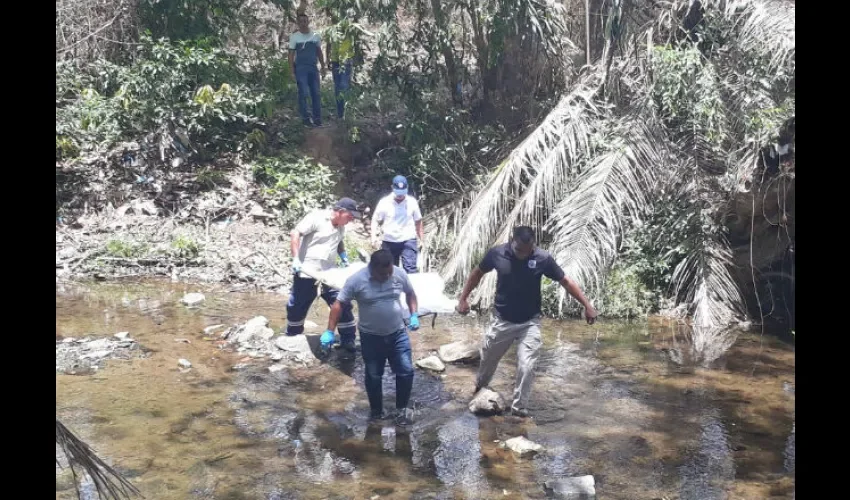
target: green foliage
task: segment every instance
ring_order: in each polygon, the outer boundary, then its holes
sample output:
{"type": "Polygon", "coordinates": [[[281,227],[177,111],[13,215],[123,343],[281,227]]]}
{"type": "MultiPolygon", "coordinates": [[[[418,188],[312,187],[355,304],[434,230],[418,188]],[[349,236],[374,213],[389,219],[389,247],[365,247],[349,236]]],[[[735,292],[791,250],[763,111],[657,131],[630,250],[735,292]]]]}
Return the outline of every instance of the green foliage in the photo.
{"type": "Polygon", "coordinates": [[[292,225],[311,209],[328,206],[335,200],[332,191],[335,185],[335,177],[332,171],[326,166],[306,158],[287,154],[280,157],[262,157],[254,163],[253,169],[255,180],[264,187],[263,194],[266,204],[281,209],[283,213],[282,222],[286,225],[292,225]]]}
{"type": "Polygon", "coordinates": [[[192,259],[197,257],[200,253],[202,248],[200,244],[191,238],[184,235],[179,235],[171,241],[171,254],[176,257],[186,259],[192,259]]]}
{"type": "Polygon", "coordinates": [[[143,257],[148,254],[149,248],[146,244],[127,241],[119,239],[110,239],[106,245],[106,254],[113,257],[130,259],[143,257]]]}
{"type": "Polygon", "coordinates": [[[137,59],[128,66],[100,60],[84,70],[84,76],[74,76],[66,69],[57,64],[57,137],[64,137],[82,151],[108,147],[122,139],[134,139],[152,132],[163,133],[176,128],[186,129],[190,144],[182,144],[189,149],[217,151],[238,149],[239,141],[234,140],[256,121],[257,106],[265,99],[261,93],[253,92],[241,83],[243,79],[233,59],[205,41],[172,42],[142,37],[137,59]]]}

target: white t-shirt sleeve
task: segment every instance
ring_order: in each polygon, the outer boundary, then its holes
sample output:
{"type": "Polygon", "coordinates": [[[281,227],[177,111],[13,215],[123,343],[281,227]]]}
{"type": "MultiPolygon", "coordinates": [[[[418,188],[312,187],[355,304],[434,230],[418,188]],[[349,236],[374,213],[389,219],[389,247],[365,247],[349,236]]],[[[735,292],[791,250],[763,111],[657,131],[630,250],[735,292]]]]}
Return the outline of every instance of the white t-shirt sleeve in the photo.
{"type": "Polygon", "coordinates": [[[310,212],[296,225],[295,230],[303,236],[311,233],[316,230],[315,217],[315,212],[310,212]]]}
{"type": "Polygon", "coordinates": [[[289,49],[291,50],[295,50],[297,45],[296,36],[296,34],[291,34],[289,38],[289,49]]]}
{"type": "Polygon", "coordinates": [[[386,207],[385,198],[382,198],[378,203],[376,207],[374,215],[374,219],[380,222],[384,221],[386,217],[386,207]]]}
{"type": "Polygon", "coordinates": [[[420,221],[422,218],[422,216],[419,205],[417,200],[413,199],[411,199],[413,207],[412,208],[412,214],[411,214],[414,221],[420,221]]]}

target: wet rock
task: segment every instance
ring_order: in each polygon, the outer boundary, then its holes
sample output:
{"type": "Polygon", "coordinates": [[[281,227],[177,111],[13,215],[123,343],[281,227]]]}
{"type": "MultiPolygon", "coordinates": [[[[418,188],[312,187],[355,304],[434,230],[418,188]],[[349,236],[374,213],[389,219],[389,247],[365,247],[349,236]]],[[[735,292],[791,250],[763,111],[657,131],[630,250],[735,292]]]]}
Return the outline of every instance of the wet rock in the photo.
{"type": "Polygon", "coordinates": [[[480,358],[479,342],[463,341],[457,341],[440,347],[438,351],[438,355],[443,362],[449,363],[459,361],[471,361],[480,358]]]}
{"type": "Polygon", "coordinates": [[[181,303],[187,306],[191,307],[199,305],[205,301],[205,296],[200,293],[188,293],[181,299],[181,303]]]}
{"type": "Polygon", "coordinates": [[[178,360],[178,365],[182,368],[187,369],[192,367],[192,363],[187,360],[182,358],[178,360]]]}
{"type": "Polygon", "coordinates": [[[114,337],[120,340],[124,340],[128,338],[129,336],[129,332],[119,332],[115,334],[114,337]]]}
{"type": "Polygon", "coordinates": [[[244,344],[255,340],[266,341],[271,339],[274,335],[274,331],[268,327],[269,320],[263,316],[257,316],[244,324],[233,329],[226,335],[229,342],[237,344],[244,344]]]}
{"type": "Polygon", "coordinates": [[[205,328],[204,329],[204,335],[210,335],[216,331],[217,330],[224,327],[226,325],[222,324],[215,324],[217,325],[212,325],[205,328]]]}
{"type": "Polygon", "coordinates": [[[281,336],[275,339],[274,345],[284,353],[282,361],[292,361],[307,365],[311,365],[319,361],[312,351],[306,335],[296,335],[294,336],[281,336]]]}
{"type": "Polygon", "coordinates": [[[416,361],[416,365],[421,368],[439,372],[445,371],[445,364],[436,356],[430,356],[416,361]]]}
{"type": "Polygon", "coordinates": [[[281,336],[275,339],[275,345],[277,348],[287,352],[296,353],[312,353],[310,346],[305,335],[296,335],[292,336],[281,336]]]}
{"type": "Polygon", "coordinates": [[[550,480],[545,482],[545,487],[553,492],[555,498],[562,499],[583,499],[595,497],[595,482],[592,475],[587,475],[583,476],[550,480]]]}
{"type": "Polygon", "coordinates": [[[110,359],[129,359],[146,356],[137,343],[131,339],[121,340],[112,337],[92,340],[88,339],[76,340],[69,337],[56,342],[56,371],[62,373],[76,374],[83,373],[89,373],[98,369],[103,362],[110,359]]]}
{"type": "Polygon", "coordinates": [[[543,451],[543,446],[533,442],[522,436],[518,436],[507,440],[502,444],[502,446],[512,451],[520,456],[530,456],[543,451]]]}
{"type": "Polygon", "coordinates": [[[481,390],[477,393],[469,404],[469,411],[477,415],[490,415],[502,413],[506,408],[505,401],[499,393],[486,388],[481,390]]]}

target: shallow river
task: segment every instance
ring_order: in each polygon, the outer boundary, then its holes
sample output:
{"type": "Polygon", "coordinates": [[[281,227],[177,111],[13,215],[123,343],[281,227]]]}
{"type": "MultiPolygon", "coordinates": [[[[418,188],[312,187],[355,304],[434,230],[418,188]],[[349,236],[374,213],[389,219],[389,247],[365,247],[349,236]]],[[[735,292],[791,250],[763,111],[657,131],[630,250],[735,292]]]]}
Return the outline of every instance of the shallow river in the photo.
{"type": "MultiPolygon", "coordinates": [[[[332,359],[317,367],[268,372],[269,361],[243,357],[205,339],[203,328],[216,324],[232,325],[264,314],[277,332],[284,324],[285,296],[229,292],[207,288],[204,306],[191,310],[177,303],[184,293],[199,288],[165,283],[57,286],[56,315],[57,341],[64,337],[108,337],[125,330],[150,354],[142,359],[111,360],[91,375],[56,375],[56,416],[134,483],[148,499],[431,499],[550,498],[543,482],[560,477],[594,475],[598,499],[675,499],[688,500],[794,498],[794,416],[795,348],[768,336],[745,334],[712,371],[678,362],[688,348],[674,327],[659,321],[624,323],[545,322],[544,341],[530,405],[533,421],[504,417],[475,418],[466,408],[474,386],[475,365],[450,365],[442,376],[417,369],[414,384],[415,423],[409,430],[397,429],[390,422],[369,426],[360,354],[352,361],[332,359]],[[536,457],[518,459],[497,442],[520,434],[546,448],[536,457]],[[183,372],[176,363],[181,357],[190,360],[193,368],[183,372]]],[[[432,330],[429,317],[412,337],[414,360],[429,355],[441,345],[455,340],[481,338],[484,326],[477,319],[440,317],[432,330]]],[[[491,387],[510,397],[515,369],[514,349],[503,360],[491,387]]],[[[57,467],[57,498],[76,498],[67,473],[57,467]]],[[[320,334],[328,308],[318,300],[310,318],[321,326],[308,334],[320,334]]],[[[385,407],[392,408],[394,380],[389,368],[385,376],[385,407]]]]}

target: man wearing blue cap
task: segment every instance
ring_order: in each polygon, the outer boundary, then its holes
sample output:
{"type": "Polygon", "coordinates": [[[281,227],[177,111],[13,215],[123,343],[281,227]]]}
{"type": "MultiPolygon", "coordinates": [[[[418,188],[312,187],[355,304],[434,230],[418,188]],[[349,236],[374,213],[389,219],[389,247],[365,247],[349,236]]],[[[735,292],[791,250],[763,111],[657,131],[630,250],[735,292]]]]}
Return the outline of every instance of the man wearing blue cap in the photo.
{"type": "Polygon", "coordinates": [[[416,199],[408,195],[408,181],[403,175],[396,175],[392,182],[393,193],[381,199],[377,205],[371,222],[371,237],[373,246],[385,249],[391,252],[396,266],[400,266],[407,274],[417,273],[417,261],[419,242],[424,241],[424,235],[421,211],[416,199]],[[383,233],[383,238],[379,239],[378,232],[379,226],[383,233]]]}
{"type": "MultiPolygon", "coordinates": [[[[329,210],[314,210],[306,215],[291,232],[292,269],[294,277],[287,309],[286,335],[292,336],[303,333],[305,319],[317,294],[317,282],[308,275],[337,267],[337,255],[344,266],[348,265],[348,260],[344,246],[345,225],[355,219],[360,219],[362,215],[355,202],[349,198],[342,198],[329,210]]],[[[341,346],[351,354],[355,351],[356,324],[350,303],[341,310],[340,322],[336,325],[340,335],[341,346]]],[[[338,291],[322,284],[321,296],[330,307],[337,299],[338,291]]],[[[333,332],[326,332],[320,339],[322,350],[327,352],[333,343],[334,339],[333,332]]]]}

